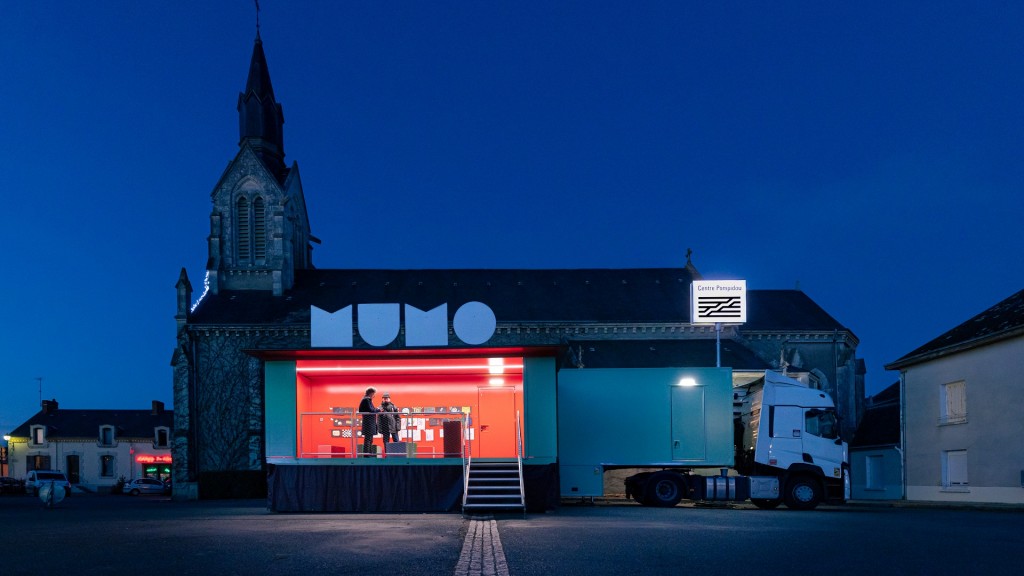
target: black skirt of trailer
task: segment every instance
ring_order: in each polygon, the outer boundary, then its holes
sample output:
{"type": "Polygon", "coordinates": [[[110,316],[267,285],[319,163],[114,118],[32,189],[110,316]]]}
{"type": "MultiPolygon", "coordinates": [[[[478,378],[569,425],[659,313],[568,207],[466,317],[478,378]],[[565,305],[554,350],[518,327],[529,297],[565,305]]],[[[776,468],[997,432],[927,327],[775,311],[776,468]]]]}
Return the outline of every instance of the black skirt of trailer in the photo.
{"type": "MultiPolygon", "coordinates": [[[[275,512],[408,512],[413,513],[436,512],[457,512],[461,510],[464,481],[462,464],[428,466],[401,466],[383,465],[347,466],[268,465],[268,509],[275,512]]],[[[557,465],[523,466],[524,486],[527,512],[542,512],[556,508],[560,501],[557,465]]]]}

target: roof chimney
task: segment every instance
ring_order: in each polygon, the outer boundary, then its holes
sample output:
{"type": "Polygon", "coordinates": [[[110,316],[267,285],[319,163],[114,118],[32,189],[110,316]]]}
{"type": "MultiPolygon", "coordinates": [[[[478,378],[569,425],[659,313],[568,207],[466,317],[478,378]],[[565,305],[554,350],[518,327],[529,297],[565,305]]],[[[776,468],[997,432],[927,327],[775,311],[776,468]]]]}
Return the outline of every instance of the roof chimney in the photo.
{"type": "Polygon", "coordinates": [[[58,402],[54,399],[49,400],[43,400],[41,403],[41,409],[44,414],[52,414],[56,412],[58,408],[58,402]]]}
{"type": "Polygon", "coordinates": [[[161,415],[164,410],[164,404],[162,401],[154,400],[152,402],[152,410],[151,414],[157,416],[161,415]]]}

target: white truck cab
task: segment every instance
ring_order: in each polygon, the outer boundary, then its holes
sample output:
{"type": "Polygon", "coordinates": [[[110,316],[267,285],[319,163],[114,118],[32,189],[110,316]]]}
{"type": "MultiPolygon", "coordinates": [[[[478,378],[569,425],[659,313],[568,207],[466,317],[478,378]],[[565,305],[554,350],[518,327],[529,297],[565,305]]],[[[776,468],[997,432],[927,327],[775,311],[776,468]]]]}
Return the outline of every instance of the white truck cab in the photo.
{"type": "Polygon", "coordinates": [[[742,439],[738,438],[736,468],[739,473],[752,477],[750,499],[756,505],[769,508],[785,502],[787,507],[801,509],[815,508],[822,500],[845,500],[848,481],[848,445],[840,439],[838,419],[832,399],[824,392],[810,388],[797,381],[769,370],[763,378],[747,386],[739,417],[742,428],[742,439]]]}

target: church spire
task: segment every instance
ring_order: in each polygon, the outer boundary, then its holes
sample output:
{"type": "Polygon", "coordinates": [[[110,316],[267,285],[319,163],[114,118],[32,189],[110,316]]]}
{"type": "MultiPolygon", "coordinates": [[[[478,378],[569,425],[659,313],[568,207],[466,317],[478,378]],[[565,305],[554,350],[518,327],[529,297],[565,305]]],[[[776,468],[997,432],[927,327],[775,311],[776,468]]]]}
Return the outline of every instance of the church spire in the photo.
{"type": "Polygon", "coordinates": [[[286,171],[284,162],[283,129],[284,120],[282,106],[275,101],[267,63],[258,28],[245,89],[239,96],[237,108],[239,113],[240,138],[239,145],[249,144],[271,172],[282,182],[286,171]]]}

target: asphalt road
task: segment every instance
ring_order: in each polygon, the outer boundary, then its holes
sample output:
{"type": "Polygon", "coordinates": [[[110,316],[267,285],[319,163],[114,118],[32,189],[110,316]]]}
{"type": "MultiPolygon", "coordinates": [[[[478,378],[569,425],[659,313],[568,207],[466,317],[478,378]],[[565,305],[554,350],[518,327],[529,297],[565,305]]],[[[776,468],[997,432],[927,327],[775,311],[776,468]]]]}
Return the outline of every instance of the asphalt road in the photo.
{"type": "MultiPolygon", "coordinates": [[[[881,574],[966,575],[1020,574],[1020,551],[1024,549],[1024,511],[861,506],[827,507],[812,512],[764,511],[745,506],[707,508],[684,505],[669,509],[644,508],[625,501],[604,501],[594,505],[567,504],[547,514],[499,516],[494,524],[509,575],[727,574],[815,574],[873,576],[881,574]]],[[[49,509],[30,496],[0,496],[0,525],[5,545],[0,549],[0,575],[197,574],[325,574],[455,575],[471,522],[458,514],[283,514],[269,513],[261,501],[174,502],[165,497],[93,495],[77,495],[49,509]]]]}

